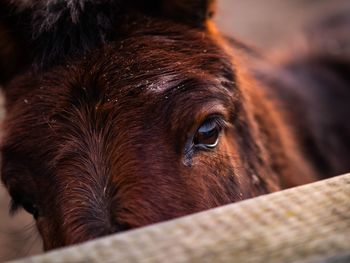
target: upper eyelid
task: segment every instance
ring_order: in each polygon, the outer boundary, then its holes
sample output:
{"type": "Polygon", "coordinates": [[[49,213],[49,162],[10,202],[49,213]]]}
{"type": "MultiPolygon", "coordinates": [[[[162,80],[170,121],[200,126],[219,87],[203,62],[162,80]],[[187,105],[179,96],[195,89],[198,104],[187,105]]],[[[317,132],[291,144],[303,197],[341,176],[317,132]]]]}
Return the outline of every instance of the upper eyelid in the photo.
{"type": "Polygon", "coordinates": [[[224,116],[220,115],[215,115],[211,117],[209,117],[210,121],[212,121],[216,123],[220,128],[223,128],[227,126],[228,124],[228,123],[224,118],[224,116]]]}
{"type": "Polygon", "coordinates": [[[205,121],[210,120],[215,121],[218,126],[223,129],[228,127],[229,125],[228,121],[226,120],[224,115],[220,113],[216,112],[208,115],[199,122],[194,126],[193,125],[187,136],[187,143],[185,144],[188,144],[188,141],[192,142],[195,135],[198,130],[205,122],[205,121]]]}
{"type": "Polygon", "coordinates": [[[200,127],[205,124],[205,122],[209,121],[211,122],[215,122],[221,129],[225,128],[230,125],[229,124],[225,119],[225,117],[221,114],[215,113],[206,117],[197,128],[195,131],[196,133],[200,127]]]}

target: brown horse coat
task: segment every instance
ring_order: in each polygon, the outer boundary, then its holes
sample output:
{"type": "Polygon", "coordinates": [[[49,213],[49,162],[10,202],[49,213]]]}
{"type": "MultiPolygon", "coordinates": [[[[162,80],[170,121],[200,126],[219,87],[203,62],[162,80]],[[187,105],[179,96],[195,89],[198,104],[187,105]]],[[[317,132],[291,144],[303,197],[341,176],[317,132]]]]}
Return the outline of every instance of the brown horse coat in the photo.
{"type": "MultiPolygon", "coordinates": [[[[3,127],[1,177],[13,200],[12,211],[21,206],[34,216],[47,249],[73,244],[101,236],[165,220],[339,174],[350,170],[350,125],[348,121],[350,96],[350,56],[343,50],[335,54],[330,46],[317,45],[321,30],[310,31],[312,38],[308,47],[300,51],[289,50],[283,58],[268,59],[235,40],[228,40],[219,34],[210,20],[215,6],[214,1],[161,1],[114,1],[110,0],[92,1],[73,0],[69,1],[3,1],[0,13],[0,79],[4,88],[7,115],[3,127]]],[[[343,23],[338,22],[326,31],[339,43],[349,43],[342,31],[343,23]]]]}

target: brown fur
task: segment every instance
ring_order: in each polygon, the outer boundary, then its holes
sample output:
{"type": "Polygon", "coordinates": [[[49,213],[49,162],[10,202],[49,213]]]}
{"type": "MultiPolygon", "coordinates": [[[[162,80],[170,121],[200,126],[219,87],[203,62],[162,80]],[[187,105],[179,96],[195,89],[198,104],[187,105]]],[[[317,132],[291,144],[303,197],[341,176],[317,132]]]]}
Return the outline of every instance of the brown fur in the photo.
{"type": "MultiPolygon", "coordinates": [[[[350,152],[344,150],[343,159],[332,162],[332,155],[321,155],[328,169],[319,166],[319,156],[313,156],[303,138],[314,134],[305,128],[310,124],[299,122],[301,116],[287,114],[283,105],[290,103],[304,111],[313,111],[301,100],[295,102],[299,95],[282,95],[278,91],[281,86],[294,87],[281,75],[295,76],[298,83],[304,81],[288,63],[277,66],[267,62],[252,70],[251,52],[239,45],[232,46],[214,30],[212,23],[204,19],[199,27],[192,22],[180,23],[165,11],[160,17],[137,11],[129,16],[124,24],[118,27],[118,37],[83,54],[64,57],[63,63],[41,69],[26,66],[26,73],[17,73],[5,87],[7,117],[3,126],[5,135],[2,141],[2,180],[16,203],[30,202],[38,207],[37,226],[44,240],[45,249],[50,249],[80,242],[105,235],[162,221],[309,182],[343,172],[349,168],[350,152]],[[187,150],[190,139],[204,120],[213,114],[220,116],[227,124],[220,137],[219,145],[213,150],[187,150]],[[282,74],[274,80],[273,70],[279,70],[282,74]]],[[[344,133],[345,143],[349,143],[347,129],[341,129],[344,133]]],[[[319,145],[323,146],[323,138],[312,137],[319,145]]],[[[335,69],[323,65],[333,74],[335,69]]],[[[205,6],[201,13],[207,13],[209,9],[205,6]]],[[[309,63],[293,64],[302,67],[309,63]]],[[[319,127],[307,127],[313,131],[319,127]]],[[[317,90],[313,98],[317,100],[317,90]]],[[[330,114],[332,120],[336,117],[330,114]]]]}

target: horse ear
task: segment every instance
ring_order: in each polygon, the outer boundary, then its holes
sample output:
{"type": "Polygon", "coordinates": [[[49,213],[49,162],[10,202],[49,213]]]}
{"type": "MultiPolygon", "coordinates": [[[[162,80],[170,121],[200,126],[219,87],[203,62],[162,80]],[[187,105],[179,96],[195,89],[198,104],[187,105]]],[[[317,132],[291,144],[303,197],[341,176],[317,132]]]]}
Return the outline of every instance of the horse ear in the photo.
{"type": "Polygon", "coordinates": [[[178,21],[186,23],[196,27],[203,27],[208,20],[213,17],[216,9],[216,0],[162,0],[162,10],[164,15],[178,21]]]}

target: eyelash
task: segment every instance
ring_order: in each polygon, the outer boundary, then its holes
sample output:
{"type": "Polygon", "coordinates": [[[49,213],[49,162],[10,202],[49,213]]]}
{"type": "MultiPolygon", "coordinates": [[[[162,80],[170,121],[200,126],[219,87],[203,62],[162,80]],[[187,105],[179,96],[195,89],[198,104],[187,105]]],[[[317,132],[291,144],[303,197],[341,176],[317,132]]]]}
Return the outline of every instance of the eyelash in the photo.
{"type": "Polygon", "coordinates": [[[223,130],[224,129],[228,126],[228,124],[223,118],[221,115],[214,115],[207,117],[205,121],[205,122],[207,121],[211,124],[215,123],[219,128],[223,130]]]}

